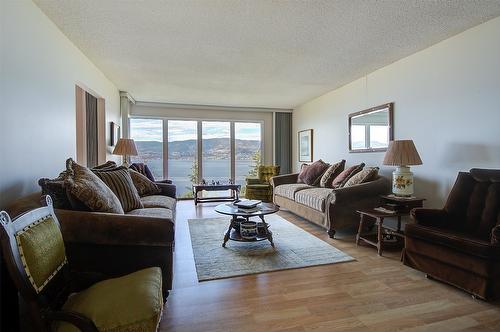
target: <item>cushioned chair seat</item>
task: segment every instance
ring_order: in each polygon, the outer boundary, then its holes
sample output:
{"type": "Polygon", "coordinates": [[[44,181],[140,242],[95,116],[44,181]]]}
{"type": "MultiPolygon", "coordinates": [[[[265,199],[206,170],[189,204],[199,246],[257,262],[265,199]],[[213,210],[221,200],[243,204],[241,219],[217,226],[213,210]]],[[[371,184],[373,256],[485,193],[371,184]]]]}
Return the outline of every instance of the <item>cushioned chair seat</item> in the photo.
{"type": "MultiPolygon", "coordinates": [[[[97,283],[85,290],[69,297],[62,309],[83,314],[94,322],[99,331],[106,332],[156,331],[161,315],[163,303],[162,295],[161,274],[160,268],[154,267],[141,270],[119,278],[110,279],[97,283]]],[[[57,323],[54,331],[61,332],[77,332],[78,328],[66,323],[57,323]]]]}
{"type": "Polygon", "coordinates": [[[427,242],[436,243],[469,254],[485,258],[495,258],[500,257],[500,246],[492,246],[489,241],[474,237],[469,234],[462,233],[450,230],[441,229],[434,227],[430,227],[414,224],[408,224],[405,230],[406,237],[407,236],[421,239],[427,242]]]}
{"type": "Polygon", "coordinates": [[[275,195],[277,195],[293,200],[295,200],[295,193],[301,190],[307,189],[308,188],[312,188],[312,186],[302,183],[294,183],[290,184],[286,184],[280,185],[275,187],[274,190],[275,195]]]}
{"type": "Polygon", "coordinates": [[[328,197],[334,190],[330,188],[309,188],[307,189],[300,190],[295,193],[295,202],[305,205],[318,211],[325,212],[326,201],[328,197]]]}
{"type": "Polygon", "coordinates": [[[149,196],[145,196],[140,198],[140,200],[145,208],[164,208],[172,210],[174,210],[176,205],[176,201],[174,198],[162,195],[151,195],[149,196]]]}
{"type": "Polygon", "coordinates": [[[141,208],[143,209],[138,209],[127,212],[127,214],[131,215],[142,216],[152,217],[167,218],[171,220],[175,220],[173,218],[173,211],[165,208],[141,208]]]}

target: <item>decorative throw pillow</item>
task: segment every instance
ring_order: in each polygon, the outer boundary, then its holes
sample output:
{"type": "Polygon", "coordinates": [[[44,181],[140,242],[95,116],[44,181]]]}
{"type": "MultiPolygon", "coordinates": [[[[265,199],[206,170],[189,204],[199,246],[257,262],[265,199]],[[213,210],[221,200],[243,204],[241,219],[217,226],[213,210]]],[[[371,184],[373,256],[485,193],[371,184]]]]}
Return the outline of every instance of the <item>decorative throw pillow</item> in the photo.
{"type": "Polygon", "coordinates": [[[330,165],[326,163],[320,159],[314,162],[306,167],[300,172],[299,177],[302,182],[309,185],[314,185],[318,183],[321,177],[325,171],[329,166],[330,165]]]}
{"type": "Polygon", "coordinates": [[[93,170],[94,173],[110,188],[119,200],[124,211],[128,212],[135,209],[140,209],[144,207],[140,199],[140,197],[127,168],[122,166],[120,167],[114,168],[107,170],[93,170]]]}
{"type": "Polygon", "coordinates": [[[302,165],[301,163],[300,173],[299,171],[297,183],[304,183],[301,178],[306,170],[309,166],[308,164],[303,163],[302,165]]]}
{"type": "Polygon", "coordinates": [[[343,186],[344,187],[348,187],[352,186],[371,181],[377,177],[379,169],[378,167],[370,167],[362,170],[355,174],[347,180],[343,186]]]}
{"type": "Polygon", "coordinates": [[[157,185],[145,176],[134,170],[130,168],[128,170],[131,177],[133,183],[138,192],[138,194],[142,197],[144,196],[155,195],[161,192],[161,191],[157,185]]]}
{"type": "Polygon", "coordinates": [[[360,163],[362,164],[352,166],[346,169],[339,174],[332,182],[331,187],[334,188],[338,188],[343,186],[347,180],[355,174],[362,170],[365,165],[364,163],[360,163]]]}
{"type": "Polygon", "coordinates": [[[93,171],[94,170],[108,170],[113,169],[118,167],[116,163],[117,162],[111,161],[107,161],[106,163],[99,165],[96,166],[90,169],[93,171]]]}
{"type": "Polygon", "coordinates": [[[124,212],[119,200],[110,188],[96,175],[89,169],[74,162],[72,158],[70,158],[66,161],[67,175],[65,180],[65,184],[71,194],[93,211],[123,214],[124,212]]]}
{"type": "Polygon", "coordinates": [[[42,195],[49,195],[52,199],[53,203],[53,207],[57,209],[71,209],[71,205],[66,193],[65,180],[65,172],[62,172],[57,178],[53,179],[43,178],[39,179],[38,183],[42,190],[42,195]]]}
{"type": "Polygon", "coordinates": [[[326,187],[330,186],[333,180],[334,179],[344,170],[345,166],[345,160],[341,160],[341,161],[334,164],[328,167],[329,168],[325,171],[320,180],[320,187],[326,187]]]}

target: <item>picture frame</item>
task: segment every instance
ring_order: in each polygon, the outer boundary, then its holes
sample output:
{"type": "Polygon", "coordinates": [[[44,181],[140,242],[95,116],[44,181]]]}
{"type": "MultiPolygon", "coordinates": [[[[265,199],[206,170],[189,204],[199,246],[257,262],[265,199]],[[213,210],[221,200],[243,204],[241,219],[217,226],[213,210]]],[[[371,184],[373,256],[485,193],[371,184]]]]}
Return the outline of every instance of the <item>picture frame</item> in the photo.
{"type": "Polygon", "coordinates": [[[110,146],[115,146],[121,134],[120,129],[121,129],[119,125],[118,124],[114,122],[110,122],[110,146]]]}
{"type": "Polygon", "coordinates": [[[298,150],[299,162],[312,162],[313,160],[313,129],[306,129],[308,130],[303,130],[298,132],[298,150]]]}

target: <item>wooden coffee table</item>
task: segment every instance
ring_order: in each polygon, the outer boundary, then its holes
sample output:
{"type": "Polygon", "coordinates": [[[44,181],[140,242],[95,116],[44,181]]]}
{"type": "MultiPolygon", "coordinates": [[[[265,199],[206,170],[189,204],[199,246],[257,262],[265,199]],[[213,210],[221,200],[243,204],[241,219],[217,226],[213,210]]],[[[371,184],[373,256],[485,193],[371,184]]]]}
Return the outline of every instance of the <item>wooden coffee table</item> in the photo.
{"type": "Polygon", "coordinates": [[[228,240],[244,242],[251,242],[269,240],[273,249],[274,247],[272,233],[269,229],[269,224],[266,223],[264,216],[266,215],[275,213],[279,211],[279,206],[271,203],[260,203],[257,207],[257,211],[253,210],[249,212],[235,206],[231,203],[226,203],[224,204],[220,204],[215,207],[215,211],[221,214],[232,216],[228,229],[225,234],[222,246],[225,247],[228,240]],[[240,223],[248,220],[252,217],[259,217],[264,226],[265,232],[264,234],[258,234],[255,239],[247,239],[240,236],[240,223]]]}

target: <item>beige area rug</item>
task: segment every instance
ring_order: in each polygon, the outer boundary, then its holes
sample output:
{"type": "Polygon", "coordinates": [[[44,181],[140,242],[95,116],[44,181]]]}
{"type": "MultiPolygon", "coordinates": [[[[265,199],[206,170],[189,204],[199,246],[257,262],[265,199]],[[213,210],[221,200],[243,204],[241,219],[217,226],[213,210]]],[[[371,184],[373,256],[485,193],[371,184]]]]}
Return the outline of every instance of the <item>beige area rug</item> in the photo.
{"type": "Polygon", "coordinates": [[[223,237],[229,225],[229,217],[198,219],[188,220],[196,268],[199,281],[203,281],[273,271],[353,261],[352,257],[321,240],[275,214],[266,216],[266,220],[269,224],[272,231],[275,248],[272,248],[269,241],[251,242],[239,242],[229,240],[225,248],[222,247],[223,237]]]}

